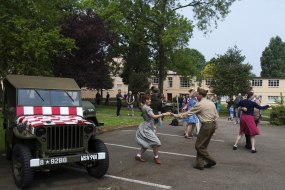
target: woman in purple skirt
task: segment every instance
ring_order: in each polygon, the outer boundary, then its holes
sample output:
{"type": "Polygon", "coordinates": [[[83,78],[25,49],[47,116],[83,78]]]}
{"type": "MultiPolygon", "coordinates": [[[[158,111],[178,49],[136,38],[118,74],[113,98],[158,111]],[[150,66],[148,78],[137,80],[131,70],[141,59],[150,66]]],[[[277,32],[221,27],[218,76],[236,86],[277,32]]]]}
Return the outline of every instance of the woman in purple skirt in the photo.
{"type": "Polygon", "coordinates": [[[261,109],[266,109],[270,107],[269,105],[263,106],[258,105],[256,102],[252,101],[254,97],[253,94],[253,92],[248,92],[247,95],[247,99],[241,100],[238,106],[238,107],[242,109],[242,114],[240,117],[240,130],[239,134],[236,139],[235,143],[233,147],[233,150],[237,150],[237,146],[243,134],[246,134],[250,136],[250,138],[252,146],[251,152],[254,153],[256,153],[255,142],[255,136],[260,134],[259,130],[256,126],[254,119],[254,108],[261,109]]]}

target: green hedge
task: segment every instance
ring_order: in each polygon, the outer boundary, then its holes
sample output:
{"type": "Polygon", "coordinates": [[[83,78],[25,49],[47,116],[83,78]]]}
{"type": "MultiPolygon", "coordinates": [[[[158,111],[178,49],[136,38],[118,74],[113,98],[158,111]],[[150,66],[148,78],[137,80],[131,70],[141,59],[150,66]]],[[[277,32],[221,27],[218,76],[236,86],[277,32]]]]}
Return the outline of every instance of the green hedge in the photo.
{"type": "Polygon", "coordinates": [[[270,114],[270,124],[275,125],[285,125],[285,106],[283,105],[278,105],[280,106],[276,106],[272,107],[272,110],[270,114]]]}

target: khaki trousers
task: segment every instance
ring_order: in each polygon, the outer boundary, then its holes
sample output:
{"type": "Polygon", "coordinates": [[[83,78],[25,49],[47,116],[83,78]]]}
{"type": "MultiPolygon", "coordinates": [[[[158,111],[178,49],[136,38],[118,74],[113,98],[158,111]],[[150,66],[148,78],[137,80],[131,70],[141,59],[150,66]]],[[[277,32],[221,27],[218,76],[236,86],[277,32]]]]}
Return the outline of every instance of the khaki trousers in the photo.
{"type": "Polygon", "coordinates": [[[196,166],[199,167],[204,167],[204,162],[211,164],[216,163],[216,162],[209,154],[207,150],[207,148],[212,137],[215,131],[216,127],[217,127],[215,122],[210,122],[212,123],[203,123],[201,124],[201,128],[199,133],[195,144],[195,148],[197,152],[196,161],[196,166]]]}

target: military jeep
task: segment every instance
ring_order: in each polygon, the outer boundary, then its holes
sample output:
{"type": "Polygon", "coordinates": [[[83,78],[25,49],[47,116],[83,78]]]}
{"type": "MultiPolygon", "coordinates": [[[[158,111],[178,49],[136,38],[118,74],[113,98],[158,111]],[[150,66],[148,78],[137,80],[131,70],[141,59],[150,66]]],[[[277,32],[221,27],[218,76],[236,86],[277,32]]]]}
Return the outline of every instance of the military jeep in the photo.
{"type": "Polygon", "coordinates": [[[36,171],[48,171],[59,166],[67,164],[74,165],[79,165],[86,167],[88,174],[96,178],[103,177],[107,172],[109,165],[109,158],[108,151],[104,143],[100,140],[95,138],[96,126],[94,122],[86,119],[83,114],[81,95],[80,89],[74,80],[69,78],[43,77],[35,76],[13,75],[8,75],[4,80],[4,89],[3,124],[5,135],[5,150],[7,159],[11,161],[13,177],[16,184],[19,188],[25,188],[31,185],[36,171]]]}

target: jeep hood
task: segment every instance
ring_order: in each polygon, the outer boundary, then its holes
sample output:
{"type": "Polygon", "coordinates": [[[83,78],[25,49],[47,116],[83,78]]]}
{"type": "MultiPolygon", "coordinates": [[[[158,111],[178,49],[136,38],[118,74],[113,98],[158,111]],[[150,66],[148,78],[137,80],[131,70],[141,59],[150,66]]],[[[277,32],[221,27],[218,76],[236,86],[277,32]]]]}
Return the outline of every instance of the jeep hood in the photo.
{"type": "Polygon", "coordinates": [[[40,116],[34,115],[36,116],[21,116],[16,120],[16,124],[31,128],[35,128],[39,126],[58,125],[74,125],[93,124],[79,116],[73,116],[75,115],[67,116],[40,116]]]}

